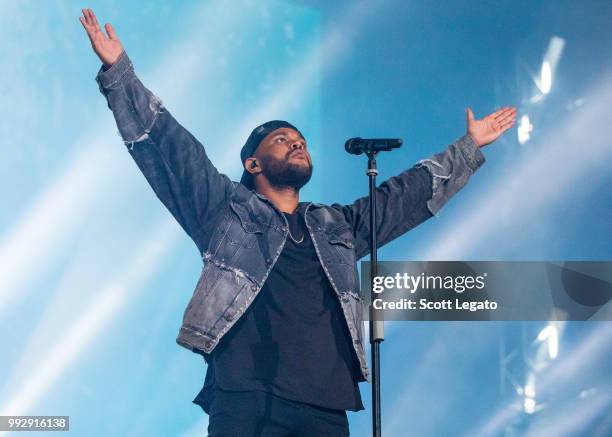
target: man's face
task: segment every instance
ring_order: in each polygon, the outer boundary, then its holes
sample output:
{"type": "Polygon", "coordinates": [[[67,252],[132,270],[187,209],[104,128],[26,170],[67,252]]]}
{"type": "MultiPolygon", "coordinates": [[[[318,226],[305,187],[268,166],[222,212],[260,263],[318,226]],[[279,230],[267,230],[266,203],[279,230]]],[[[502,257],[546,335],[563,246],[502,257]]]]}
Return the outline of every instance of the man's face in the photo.
{"type": "Polygon", "coordinates": [[[291,187],[298,190],[310,180],[313,168],[311,159],[305,139],[295,130],[290,128],[280,128],[273,131],[264,138],[258,147],[254,156],[259,160],[259,164],[262,168],[262,172],[273,186],[280,188],[291,187]]]}

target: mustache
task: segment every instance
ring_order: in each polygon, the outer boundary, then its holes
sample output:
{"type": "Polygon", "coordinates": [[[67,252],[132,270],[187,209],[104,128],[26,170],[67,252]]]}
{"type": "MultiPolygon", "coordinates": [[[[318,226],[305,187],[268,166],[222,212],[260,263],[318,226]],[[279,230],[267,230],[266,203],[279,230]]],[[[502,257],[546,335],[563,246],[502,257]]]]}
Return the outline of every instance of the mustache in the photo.
{"type": "Polygon", "coordinates": [[[309,156],[305,151],[297,149],[297,150],[290,151],[286,156],[287,159],[291,157],[294,154],[302,154],[309,162],[309,156]]]}

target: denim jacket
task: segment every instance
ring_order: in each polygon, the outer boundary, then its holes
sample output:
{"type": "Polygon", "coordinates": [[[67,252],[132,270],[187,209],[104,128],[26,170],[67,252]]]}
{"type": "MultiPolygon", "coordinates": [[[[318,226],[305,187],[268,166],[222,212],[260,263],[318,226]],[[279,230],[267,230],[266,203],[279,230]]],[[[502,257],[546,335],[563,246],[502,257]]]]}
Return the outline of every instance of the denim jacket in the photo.
{"type": "MultiPolygon", "coordinates": [[[[127,149],[158,197],[196,244],[202,256],[203,266],[193,294],[184,312],[177,343],[206,357],[245,312],[261,289],[283,249],[288,233],[288,221],[269,199],[220,173],[210,161],[202,144],[174,119],[159,99],[140,82],[127,55],[125,51],[109,69],[101,68],[96,77],[101,93],[105,96],[127,149]]],[[[470,136],[466,135],[440,152],[380,184],[377,188],[376,226],[379,247],[393,240],[439,212],[443,205],[466,184],[469,178],[486,160],[470,136]]],[[[364,331],[362,300],[356,262],[369,253],[369,207],[367,195],[347,205],[300,202],[305,209],[305,223],[324,271],[339,301],[362,372],[359,381],[371,380],[364,350],[364,331]]]]}

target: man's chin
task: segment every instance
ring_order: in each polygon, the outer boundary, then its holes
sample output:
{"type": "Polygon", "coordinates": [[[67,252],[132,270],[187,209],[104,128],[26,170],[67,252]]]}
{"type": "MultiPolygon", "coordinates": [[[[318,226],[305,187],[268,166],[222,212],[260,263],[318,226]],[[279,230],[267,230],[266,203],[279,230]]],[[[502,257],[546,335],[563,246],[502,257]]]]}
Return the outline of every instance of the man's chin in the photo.
{"type": "Polygon", "coordinates": [[[289,185],[298,190],[309,182],[310,178],[311,180],[312,173],[309,166],[300,166],[301,168],[299,174],[293,174],[291,178],[287,181],[289,185]]]}
{"type": "MultiPolygon", "coordinates": [[[[275,166],[273,161],[264,169],[264,173],[271,184],[276,187],[292,187],[299,190],[303,186],[309,181],[312,175],[312,166],[308,160],[299,158],[290,157],[285,161],[283,166],[279,161],[275,166]]],[[[264,160],[264,164],[268,164],[268,162],[264,160]]]]}
{"type": "Polygon", "coordinates": [[[298,164],[298,162],[300,166],[304,166],[308,167],[311,165],[310,164],[307,158],[303,156],[293,156],[288,160],[292,161],[292,163],[298,164]]]}

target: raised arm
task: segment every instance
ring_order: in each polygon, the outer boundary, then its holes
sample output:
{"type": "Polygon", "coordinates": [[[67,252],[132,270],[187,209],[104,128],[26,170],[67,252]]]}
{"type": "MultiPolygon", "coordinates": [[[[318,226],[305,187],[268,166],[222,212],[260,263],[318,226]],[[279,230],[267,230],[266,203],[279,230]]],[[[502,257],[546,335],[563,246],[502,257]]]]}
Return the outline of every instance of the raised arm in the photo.
{"type": "Polygon", "coordinates": [[[93,11],[86,9],[80,19],[90,39],[93,48],[103,64],[96,78],[101,92],[106,98],[108,106],[112,111],[121,136],[131,155],[158,197],[169,210],[202,252],[206,247],[208,235],[208,226],[221,205],[233,192],[235,185],[227,176],[218,172],[207,156],[203,145],[172,117],[159,98],[144,86],[135,74],[133,65],[110,24],[105,25],[107,36],[102,32],[93,11]]]}
{"type": "MultiPolygon", "coordinates": [[[[503,108],[480,120],[476,120],[471,110],[467,109],[467,134],[448,146],[446,150],[419,161],[412,167],[380,184],[377,188],[376,223],[378,248],[403,234],[438,213],[450,198],[466,185],[470,177],[486,161],[480,148],[492,142],[513,125],[516,114],[516,108],[503,108]]],[[[364,196],[349,205],[334,204],[332,206],[342,211],[346,219],[352,226],[355,239],[355,247],[357,259],[361,258],[369,253],[370,214],[368,196],[364,196]]]]}

